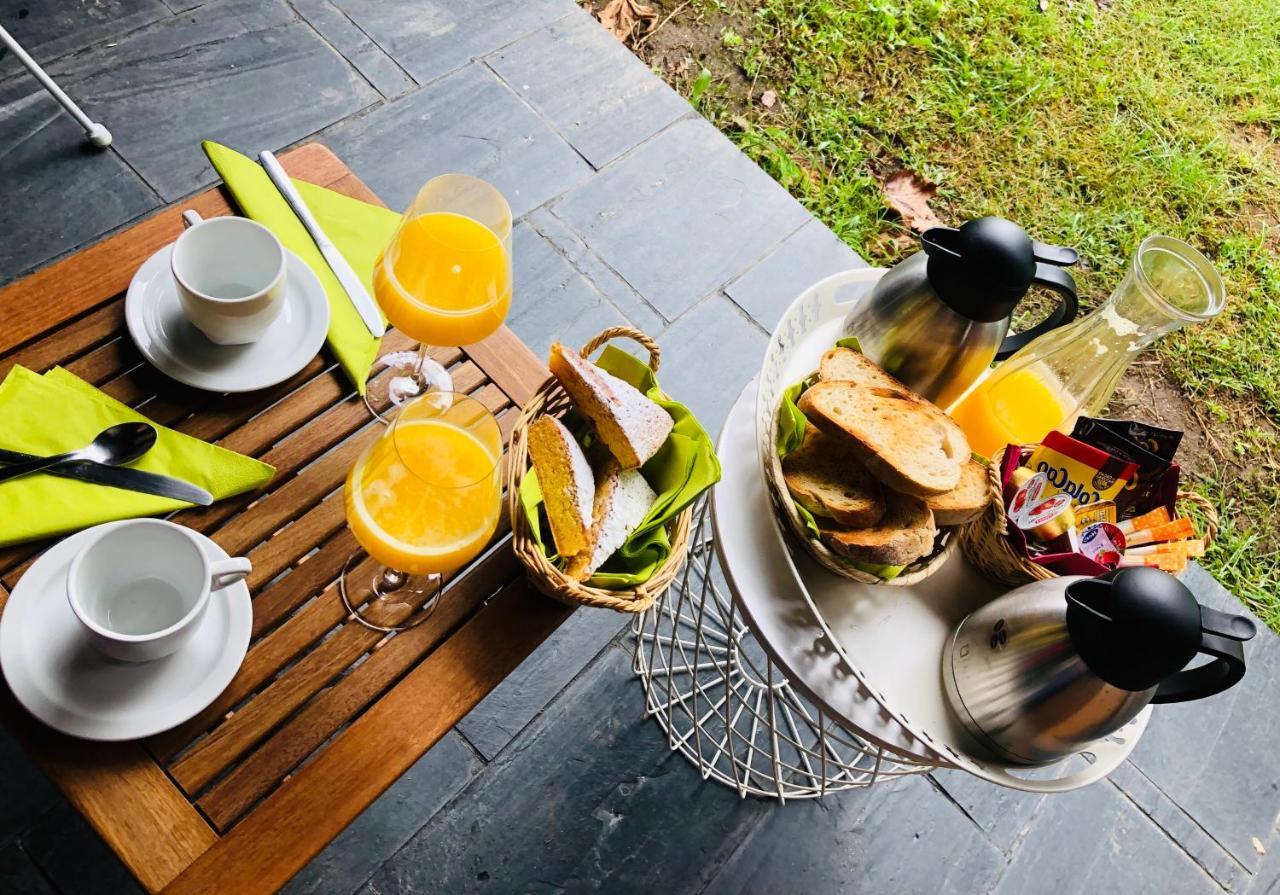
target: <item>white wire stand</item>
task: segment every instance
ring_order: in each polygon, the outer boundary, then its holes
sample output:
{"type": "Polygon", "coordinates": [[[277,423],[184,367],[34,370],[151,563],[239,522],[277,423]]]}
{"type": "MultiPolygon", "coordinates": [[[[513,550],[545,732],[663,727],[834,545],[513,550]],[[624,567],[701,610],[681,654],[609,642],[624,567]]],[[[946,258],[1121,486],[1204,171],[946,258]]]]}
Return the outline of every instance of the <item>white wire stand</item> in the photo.
{"type": "Polygon", "coordinates": [[[9,50],[29,71],[38,82],[66,111],[85,131],[87,137],[94,146],[101,149],[110,146],[113,137],[105,126],[89,118],[80,108],[56,83],[4,27],[0,26],[0,44],[9,50]]]}
{"type": "Polygon", "coordinates": [[[633,669],[645,691],[646,715],[654,717],[667,735],[669,745],[696,766],[704,779],[713,779],[736,790],[742,798],[751,795],[781,800],[815,798],[931,770],[931,766],[868,743],[839,725],[795,690],[758,644],[723,587],[705,501],[696,511],[697,520],[688,559],[681,577],[652,606],[633,621],[633,669]]]}

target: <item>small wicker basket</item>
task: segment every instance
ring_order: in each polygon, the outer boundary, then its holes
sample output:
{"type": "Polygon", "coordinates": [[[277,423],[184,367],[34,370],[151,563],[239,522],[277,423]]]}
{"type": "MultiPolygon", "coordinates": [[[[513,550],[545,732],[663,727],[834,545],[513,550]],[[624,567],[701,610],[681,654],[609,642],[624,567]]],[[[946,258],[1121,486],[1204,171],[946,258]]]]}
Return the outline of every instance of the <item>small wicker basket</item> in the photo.
{"type": "MultiPolygon", "coordinates": [[[[956,530],[964,525],[938,529],[932,553],[908,565],[897,577],[887,580],[857,568],[844,558],[813,537],[798,510],[784,479],[781,460],[775,449],[768,452],[769,460],[766,469],[769,492],[776,512],[786,523],[791,532],[819,564],[836,574],[853,581],[867,585],[908,586],[922,581],[941,568],[957,546],[956,530]]],[[[775,407],[770,435],[770,445],[776,445],[778,420],[780,415],[775,407]]]]}
{"type": "MultiPolygon", "coordinates": [[[[560,416],[571,407],[571,400],[553,375],[547,379],[525,404],[513,427],[507,453],[508,510],[512,528],[514,552],[526,568],[529,580],[541,593],[571,605],[583,605],[637,613],[646,610],[677,576],[686,556],[693,512],[692,505],[682,511],[667,525],[671,551],[667,559],[645,583],[629,589],[605,589],[593,587],[569,577],[549,560],[533,535],[519,497],[521,483],[530,468],[527,434],[529,424],[542,415],[560,416]]],[[[645,334],[630,327],[619,326],[607,329],[588,342],[579,353],[586,358],[613,338],[628,338],[640,344],[648,352],[650,369],[656,374],[659,368],[660,350],[657,344],[645,334]]]]}
{"type": "MultiPolygon", "coordinates": [[[[1003,448],[993,458],[988,471],[988,480],[992,498],[983,514],[966,528],[960,539],[962,549],[967,559],[988,577],[1005,585],[1016,586],[1030,582],[1058,577],[1056,573],[1021,554],[1007,537],[1008,525],[1004,504],[1001,471],[1004,454],[1003,448]]],[[[1210,501],[1195,492],[1180,490],[1177,494],[1177,503],[1196,507],[1205,521],[1204,539],[1206,546],[1216,537],[1220,523],[1218,513],[1210,501]]],[[[1023,446],[1023,461],[1034,446],[1023,446]]]]}

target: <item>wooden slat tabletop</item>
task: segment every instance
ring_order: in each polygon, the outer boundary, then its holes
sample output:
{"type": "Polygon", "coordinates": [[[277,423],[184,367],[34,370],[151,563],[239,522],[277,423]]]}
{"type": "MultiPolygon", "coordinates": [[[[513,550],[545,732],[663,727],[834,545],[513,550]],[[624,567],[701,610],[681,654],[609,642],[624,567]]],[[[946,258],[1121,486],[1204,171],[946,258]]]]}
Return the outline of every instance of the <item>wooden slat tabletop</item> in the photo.
{"type": "MultiPolygon", "coordinates": [[[[346,528],[340,490],[351,463],[380,430],[326,351],[285,384],[256,393],[230,396],[207,393],[172,382],[145,363],[124,331],[123,294],[137,266],[181,232],[180,210],[195,207],[204,217],[233,213],[226,193],[215,187],[0,290],[0,378],[16,363],[40,372],[59,364],[161,424],[269,462],[278,474],[264,490],[178,513],[172,519],[205,533],[230,553],[252,558],[253,640],[244,664],[220,698],[193,719],[148,741],[105,746],[77,741],[53,732],[26,715],[5,687],[0,690],[0,715],[50,776],[151,893],[273,892],[284,884],[567,618],[570,610],[531,591],[512,552],[505,517],[489,551],[451,579],[439,609],[427,623],[397,635],[383,635],[346,619],[335,580],[356,544],[346,528]]],[[[482,344],[432,352],[452,373],[456,387],[475,396],[494,412],[506,435],[523,402],[547,375],[542,363],[505,327],[482,344]]],[[[292,175],[367,201],[379,201],[325,146],[310,143],[280,157],[292,175]]],[[[47,543],[0,549],[0,613],[12,588],[47,543]]],[[[412,608],[382,608],[377,620],[392,624],[412,608]]],[[[384,340],[384,352],[409,347],[405,337],[393,332],[384,340]]]]}

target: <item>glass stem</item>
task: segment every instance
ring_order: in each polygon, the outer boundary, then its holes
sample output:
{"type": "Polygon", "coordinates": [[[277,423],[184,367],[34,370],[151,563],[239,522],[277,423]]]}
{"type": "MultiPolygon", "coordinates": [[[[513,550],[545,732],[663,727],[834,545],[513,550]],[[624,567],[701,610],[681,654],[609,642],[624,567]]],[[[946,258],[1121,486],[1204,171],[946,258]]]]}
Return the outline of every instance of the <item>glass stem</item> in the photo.
{"type": "Polygon", "coordinates": [[[430,348],[426,343],[419,343],[417,351],[417,360],[414,370],[414,379],[424,392],[429,385],[429,378],[425,372],[431,361],[429,354],[430,348]]]}

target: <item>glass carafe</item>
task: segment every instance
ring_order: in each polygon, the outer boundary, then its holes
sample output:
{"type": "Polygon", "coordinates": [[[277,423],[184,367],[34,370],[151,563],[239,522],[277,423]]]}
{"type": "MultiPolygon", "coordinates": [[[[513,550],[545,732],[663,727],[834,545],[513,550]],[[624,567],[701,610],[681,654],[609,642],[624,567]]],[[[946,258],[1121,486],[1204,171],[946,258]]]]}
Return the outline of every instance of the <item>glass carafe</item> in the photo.
{"type": "Polygon", "coordinates": [[[1008,444],[1036,444],[1052,429],[1069,429],[1080,415],[1095,415],[1105,407],[1125,369],[1135,357],[1160,336],[1188,324],[1209,320],[1221,312],[1226,298],[1222,281],[1210,262],[1190,245],[1169,236],[1153,235],[1142,241],[1122,282],[1102,306],[1083,319],[1039,337],[993,371],[951,409],[951,414],[964,430],[974,451],[989,457],[1008,444]]]}

